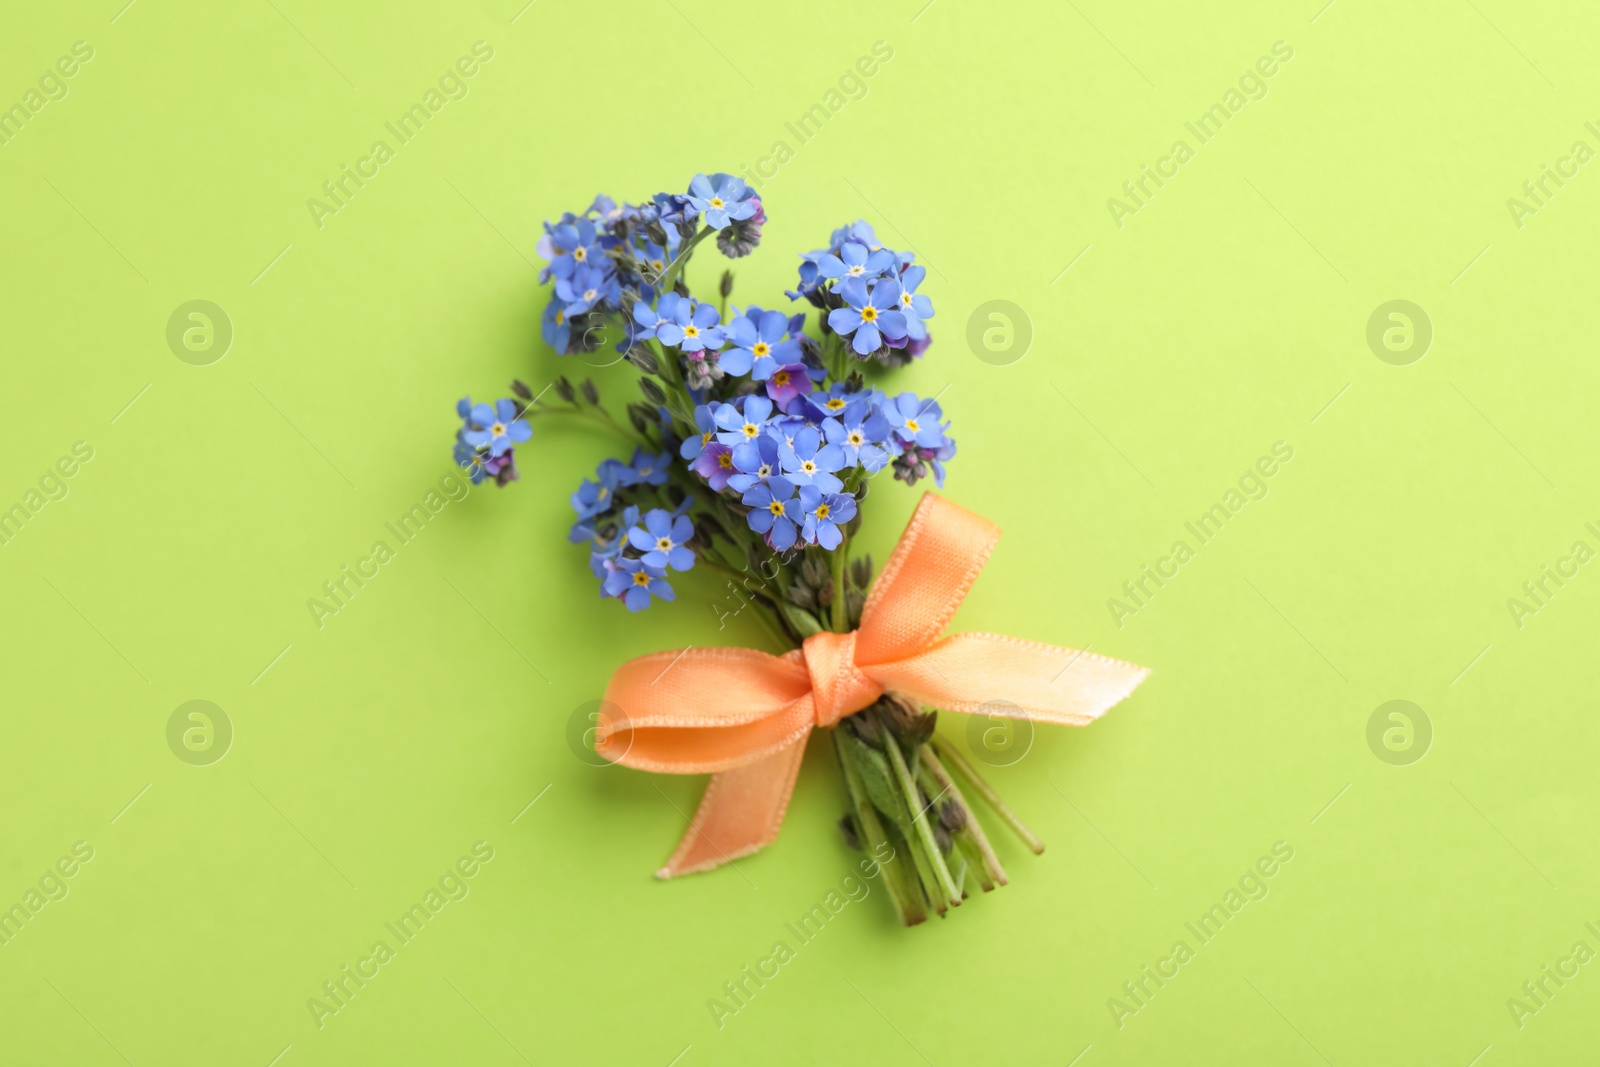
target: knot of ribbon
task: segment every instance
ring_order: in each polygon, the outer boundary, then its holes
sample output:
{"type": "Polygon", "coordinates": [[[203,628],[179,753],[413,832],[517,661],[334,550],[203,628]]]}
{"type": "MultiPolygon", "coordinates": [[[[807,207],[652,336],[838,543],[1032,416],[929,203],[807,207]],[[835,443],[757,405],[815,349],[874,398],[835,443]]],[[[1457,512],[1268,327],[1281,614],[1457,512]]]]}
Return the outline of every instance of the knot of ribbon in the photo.
{"type": "Polygon", "coordinates": [[[606,690],[608,712],[596,732],[596,752],[610,761],[646,771],[713,775],[690,827],[659,876],[666,877],[706,870],[751,853],[774,841],[785,813],[809,735],[869,706],[890,689],[935,708],[955,712],[996,714],[1064,725],[1087,725],[1128,695],[1148,675],[1148,669],[1093,654],[989,633],[942,634],[1000,537],[997,525],[931,492],[920,503],[865,603],[859,629],[850,633],[818,632],[781,657],[748,648],[699,648],[641,656],[617,668],[606,690]]]}
{"type": "Polygon", "coordinates": [[[885,691],[883,687],[860,669],[855,662],[857,635],[855,631],[843,634],[823,631],[806,638],[801,650],[810,681],[814,712],[814,725],[819,728],[831,728],[842,718],[870,706],[885,691]]]}

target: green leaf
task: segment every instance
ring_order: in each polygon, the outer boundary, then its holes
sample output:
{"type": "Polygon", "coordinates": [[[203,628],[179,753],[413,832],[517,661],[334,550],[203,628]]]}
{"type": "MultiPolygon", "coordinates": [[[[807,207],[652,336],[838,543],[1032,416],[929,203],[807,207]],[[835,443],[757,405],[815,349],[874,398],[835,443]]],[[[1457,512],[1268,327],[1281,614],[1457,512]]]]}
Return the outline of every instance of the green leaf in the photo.
{"type": "Polygon", "coordinates": [[[842,734],[844,752],[848,755],[868,797],[876,808],[905,832],[910,826],[909,812],[895,784],[895,777],[884,754],[868,746],[846,729],[842,734]]]}
{"type": "Polygon", "coordinates": [[[801,635],[802,639],[823,631],[821,624],[812,613],[780,599],[779,606],[789,621],[801,635]]]}

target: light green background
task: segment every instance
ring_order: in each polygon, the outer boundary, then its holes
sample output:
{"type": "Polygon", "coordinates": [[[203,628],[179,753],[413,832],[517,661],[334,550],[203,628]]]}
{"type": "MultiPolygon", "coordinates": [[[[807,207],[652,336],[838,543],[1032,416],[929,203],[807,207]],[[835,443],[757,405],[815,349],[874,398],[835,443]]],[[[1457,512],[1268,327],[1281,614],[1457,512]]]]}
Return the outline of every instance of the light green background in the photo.
{"type": "MultiPolygon", "coordinates": [[[[702,1],[405,3],[343,11],[299,0],[8,5],[0,48],[0,103],[16,101],[79,39],[95,55],[0,153],[4,351],[0,382],[0,504],[10,506],[77,440],[95,456],[1,552],[0,904],[10,905],[80,839],[95,856],[0,954],[7,1063],[718,1063],[1569,1063],[1592,1059],[1600,970],[1588,965],[1519,1029],[1505,1003],[1600,922],[1593,647],[1600,578],[1589,563],[1519,629],[1505,603],[1600,521],[1594,361],[1598,173],[1587,165],[1518,229],[1505,203],[1600,121],[1595,14],[1588,6],[1479,0],[1135,6],[1104,2],[722,5],[702,1]],[[522,452],[523,484],[451,504],[320,631],[305,604],[448,471],[453,400],[571,371],[538,341],[538,221],[604,192],[635,199],[704,171],[751,166],[781,138],[797,151],[763,191],[770,220],[762,249],[738,267],[738,298],[770,304],[832,227],[861,216],[929,266],[937,345],[899,381],[942,402],[961,444],[947,493],[1008,531],[956,623],[1114,654],[1155,668],[1135,697],[1087,731],[1042,730],[1027,758],[993,777],[1050,844],[1038,861],[1003,841],[1014,884],[912,932],[895,927],[881,890],[850,906],[719,1031],[706,1004],[849,871],[832,759],[815,745],[778,845],[731,868],[670,883],[654,880],[703,783],[584,765],[567,749],[566,722],[626,657],[687,643],[760,643],[754,627],[716,630],[710,577],[686,577],[677,603],[635,618],[598,599],[580,552],[564,544],[568,493],[609,449],[597,431],[549,425],[522,452]],[[470,886],[320,1031],[305,1005],[478,840],[495,851],[470,886]],[[480,39],[495,58],[321,230],[305,204],[480,39]],[[1106,603],[1279,440],[1295,458],[1135,616],[1116,626],[1106,603]],[[166,746],[168,716],[193,698],[223,706],[237,734],[220,763],[189,767],[166,746]],[[166,347],[168,315],[193,298],[223,306],[236,336],[220,363],[191,367],[166,347]],[[1366,346],[1367,317],[1392,298],[1424,307],[1436,336],[1420,363],[1388,366],[1366,346]],[[1396,768],[1368,750],[1368,716],[1391,698],[1417,702],[1435,731],[1425,759],[1396,768]],[[1035,337],[1022,361],[994,367],[965,345],[968,316],[993,298],[1024,308],[1035,337]],[[1295,856],[1209,946],[1184,931],[1280,840],[1295,856]],[[1280,40],[1295,54],[1208,145],[1184,130],[1280,40]],[[894,55],[807,145],[785,130],[880,40],[894,55]],[[1182,937],[1197,956],[1119,1029],[1106,1002],[1182,937]],[[1119,229],[1105,202],[1182,137],[1197,154],[1119,229]]],[[[918,494],[885,484],[862,539],[882,559],[918,494]]],[[[619,406],[632,387],[615,368],[597,376],[619,406]]]]}

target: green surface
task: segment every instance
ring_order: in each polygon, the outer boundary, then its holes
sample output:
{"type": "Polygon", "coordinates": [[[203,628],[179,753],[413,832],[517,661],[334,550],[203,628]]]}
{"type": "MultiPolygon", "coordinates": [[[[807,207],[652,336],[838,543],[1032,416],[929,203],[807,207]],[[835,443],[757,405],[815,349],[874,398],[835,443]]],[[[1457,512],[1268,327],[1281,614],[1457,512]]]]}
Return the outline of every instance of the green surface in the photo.
{"type": "MultiPolygon", "coordinates": [[[[344,10],[297,0],[228,4],[10,4],[0,42],[0,102],[40,105],[0,148],[5,348],[0,380],[0,506],[38,507],[0,549],[4,745],[0,749],[0,904],[40,905],[0,952],[7,1063],[713,1063],[1576,1063],[1592,1058],[1600,980],[1584,962],[1600,944],[1592,636],[1599,606],[1594,250],[1600,232],[1595,12],[1581,5],[1472,2],[1192,5],[896,3],[739,7],[684,0],[601,6],[514,0],[344,10]],[[567,371],[538,341],[538,221],[605,191],[635,199],[704,171],[755,166],[781,139],[790,151],[763,193],[770,219],[762,249],[739,266],[738,297],[769,303],[833,226],[863,216],[929,266],[937,345],[901,382],[942,402],[962,443],[947,493],[1008,531],[955,623],[1084,648],[1155,668],[1134,698],[1087,731],[1041,730],[1027,756],[993,778],[1050,844],[1038,861],[1002,840],[1013,885],[912,932],[897,928],[878,888],[802,945],[785,927],[841,884],[856,862],[832,825],[843,806],[827,746],[813,745],[779,844],[716,874],[655,881],[703,782],[586,766],[567,748],[567,722],[626,657],[688,643],[760,643],[755,627],[717,632],[709,576],[637,619],[598,599],[580,554],[564,544],[568,493],[610,448],[598,431],[547,426],[523,453],[523,485],[449,500],[407,545],[385,529],[448,476],[453,399],[567,371]],[[221,361],[193,366],[168,349],[168,317],[192,299],[223,307],[234,335],[221,361]],[[233,732],[225,759],[194,766],[168,746],[173,711],[195,699],[222,707],[233,732]],[[988,300],[1012,301],[1032,323],[1025,359],[977,358],[964,340],[970,315],[988,300]],[[1421,361],[1368,348],[1368,317],[1392,299],[1424,308],[1434,336],[1421,361]],[[481,40],[493,53],[408,144],[385,131],[481,40]],[[894,52],[806,144],[787,129],[881,41],[894,52]],[[314,623],[305,602],[384,539],[395,553],[337,615],[314,623]],[[719,1029],[707,1002],[783,939],[795,956],[719,1029]],[[1421,706],[1432,747],[1392,754],[1368,720],[1391,699],[1421,706]],[[394,153],[334,215],[315,220],[306,202],[384,139],[394,153]],[[306,1003],[349,965],[377,974],[321,1027],[306,1003]],[[433,888],[442,909],[407,943],[387,929],[433,888]],[[1118,612],[1108,602],[1150,565],[1177,575],[1118,612]],[[1238,886],[1237,913],[1206,943],[1187,929],[1238,886]],[[1203,142],[1187,128],[1234,86],[1239,108],[1203,142]],[[1178,972],[1141,1002],[1123,991],[1148,966],[1178,972]],[[1186,528],[1215,503],[1234,510],[1206,544],[1186,528]],[[1121,190],[1147,167],[1177,172],[1134,202],[1121,190]],[[93,54],[59,82],[39,79],[82,40],[93,54]],[[1527,198],[1545,165],[1576,175],[1527,198]]],[[[862,540],[882,559],[918,493],[875,493],[862,540]]],[[[613,399],[630,391],[615,367],[597,375],[613,399]]]]}

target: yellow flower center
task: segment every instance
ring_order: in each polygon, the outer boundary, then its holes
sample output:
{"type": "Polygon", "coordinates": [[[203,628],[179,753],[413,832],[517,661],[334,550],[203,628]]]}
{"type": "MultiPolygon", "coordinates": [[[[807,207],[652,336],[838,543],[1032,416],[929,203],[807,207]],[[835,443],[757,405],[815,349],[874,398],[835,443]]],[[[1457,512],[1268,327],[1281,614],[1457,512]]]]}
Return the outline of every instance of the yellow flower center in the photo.
{"type": "Polygon", "coordinates": [[[782,501],[774,500],[769,503],[769,512],[775,516],[780,516],[784,514],[785,506],[782,501]]]}
{"type": "Polygon", "coordinates": [[[507,433],[507,428],[505,424],[497,421],[490,426],[490,431],[493,436],[503,436],[507,433]]]}
{"type": "Polygon", "coordinates": [[[718,197],[714,197],[709,200],[709,203],[712,209],[722,209],[725,205],[725,201],[718,197]]]}
{"type": "Polygon", "coordinates": [[[864,442],[864,435],[859,430],[851,431],[848,435],[847,440],[850,445],[854,447],[860,447],[864,442]]]}
{"type": "Polygon", "coordinates": [[[903,306],[909,307],[912,303],[912,294],[906,292],[901,295],[900,300],[903,306]]]}
{"type": "Polygon", "coordinates": [[[830,513],[830,507],[825,502],[818,505],[814,513],[819,520],[826,520],[830,513]]]}
{"type": "Polygon", "coordinates": [[[587,249],[583,247],[578,247],[573,252],[573,257],[576,262],[586,262],[587,256],[587,249]]]}
{"type": "Polygon", "coordinates": [[[858,277],[865,273],[865,269],[863,265],[849,266],[847,273],[853,277],[858,277]]]}
{"type": "Polygon", "coordinates": [[[759,427],[755,424],[748,422],[742,426],[742,433],[748,438],[752,439],[758,436],[759,432],[759,427]]]}
{"type": "Polygon", "coordinates": [[[708,443],[713,436],[713,432],[709,431],[702,434],[702,446],[708,443]]]}
{"type": "Polygon", "coordinates": [[[774,374],[773,381],[780,386],[784,386],[790,384],[790,376],[789,372],[780,370],[774,374]]]}
{"type": "Polygon", "coordinates": [[[690,338],[698,337],[700,331],[698,327],[692,324],[684,327],[684,333],[685,337],[690,338]]]}
{"type": "Polygon", "coordinates": [[[812,461],[808,460],[801,463],[801,471],[806,474],[814,474],[817,469],[815,463],[812,461]]]}
{"type": "Polygon", "coordinates": [[[836,397],[831,397],[826,401],[824,406],[831,411],[838,411],[842,409],[846,406],[846,402],[842,398],[836,397]]]}
{"type": "Polygon", "coordinates": [[[869,305],[862,308],[860,312],[863,321],[869,323],[874,322],[878,315],[878,310],[873,306],[869,305]]]}
{"type": "Polygon", "coordinates": [[[565,315],[564,310],[558,310],[555,317],[555,321],[557,325],[562,325],[565,321],[565,315]]]}
{"type": "Polygon", "coordinates": [[[906,428],[913,433],[916,433],[920,431],[920,424],[915,418],[906,420],[906,428]]]}
{"type": "Polygon", "coordinates": [[[592,288],[585,290],[583,297],[584,302],[592,302],[598,295],[596,290],[592,288]]]}
{"type": "Polygon", "coordinates": [[[719,467],[725,470],[733,469],[733,465],[731,457],[731,453],[721,453],[718,458],[719,467]]]}
{"type": "Polygon", "coordinates": [[[660,537],[657,542],[657,548],[659,551],[666,552],[670,551],[674,546],[670,537],[660,537]]]}
{"type": "Polygon", "coordinates": [[[658,273],[664,270],[665,265],[664,261],[657,259],[653,259],[649,261],[651,267],[658,273]]]}
{"type": "Polygon", "coordinates": [[[633,583],[637,586],[643,587],[648,585],[651,577],[642,570],[633,574],[633,583]]]}
{"type": "Polygon", "coordinates": [[[768,355],[770,351],[770,347],[767,343],[758,341],[752,348],[753,354],[757,357],[764,357],[768,355]]]}

